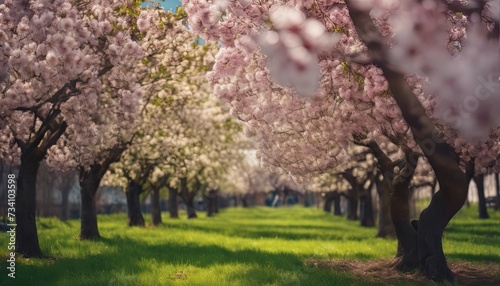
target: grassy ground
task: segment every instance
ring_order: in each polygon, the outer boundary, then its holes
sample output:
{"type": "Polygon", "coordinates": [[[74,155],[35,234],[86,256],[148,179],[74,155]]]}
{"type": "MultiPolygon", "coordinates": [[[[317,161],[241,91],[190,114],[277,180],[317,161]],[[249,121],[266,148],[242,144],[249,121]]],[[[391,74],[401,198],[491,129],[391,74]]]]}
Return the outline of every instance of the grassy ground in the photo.
{"type": "MultiPolygon", "coordinates": [[[[103,239],[98,242],[82,242],[78,240],[79,221],[62,222],[57,219],[39,219],[38,225],[41,248],[50,259],[17,259],[16,280],[8,278],[6,268],[2,266],[0,272],[0,285],[224,285],[384,285],[380,283],[371,282],[348,273],[310,266],[304,262],[310,258],[321,259],[329,258],[356,260],[389,260],[395,251],[396,244],[394,240],[374,238],[377,229],[360,227],[358,222],[351,222],[342,217],[334,217],[314,208],[286,208],[274,209],[259,207],[247,209],[237,208],[223,210],[217,217],[208,218],[203,214],[196,220],[179,219],[174,220],[163,217],[164,223],[161,227],[131,228],[126,226],[126,214],[99,216],[99,228],[103,239]]],[[[475,220],[476,208],[464,209],[451,223],[445,234],[444,249],[450,261],[465,260],[478,265],[493,264],[500,265],[500,213],[493,213],[490,220],[475,220]]],[[[5,233],[0,233],[1,262],[6,260],[7,246],[5,233]]],[[[416,282],[402,281],[390,281],[390,285],[416,285],[416,282]]],[[[427,285],[435,285],[432,281],[427,285]]]]}

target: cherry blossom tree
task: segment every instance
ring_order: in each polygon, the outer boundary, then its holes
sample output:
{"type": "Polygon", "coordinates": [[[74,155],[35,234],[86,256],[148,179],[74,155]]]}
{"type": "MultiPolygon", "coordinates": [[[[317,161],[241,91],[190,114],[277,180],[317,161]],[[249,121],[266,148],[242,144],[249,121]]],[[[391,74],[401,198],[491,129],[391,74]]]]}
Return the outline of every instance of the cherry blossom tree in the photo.
{"type": "MultiPolygon", "coordinates": [[[[193,201],[198,192],[205,188],[218,189],[218,182],[229,165],[242,157],[237,154],[239,144],[237,144],[241,128],[227,113],[213,94],[211,86],[204,75],[212,62],[217,49],[215,44],[200,45],[194,42],[192,37],[183,42],[178,34],[170,49],[171,55],[158,54],[159,58],[165,57],[165,65],[180,56],[179,64],[172,70],[165,68],[163,72],[172,75],[163,82],[153,82],[156,88],[145,105],[134,139],[121,157],[120,162],[113,164],[107,184],[121,185],[126,189],[129,206],[129,225],[145,225],[140,210],[139,195],[143,192],[145,187],[150,188],[158,204],[159,190],[166,185],[172,195],[171,200],[176,200],[177,194],[185,200],[190,217],[196,217],[193,201]]],[[[157,215],[154,222],[160,222],[157,215]]]]}
{"type": "Polygon", "coordinates": [[[498,152],[498,117],[493,111],[499,104],[498,1],[395,1],[362,0],[258,1],[241,0],[227,1],[184,0],[189,26],[207,39],[220,41],[221,48],[209,77],[215,84],[214,89],[219,98],[230,107],[233,115],[246,123],[246,133],[258,139],[259,155],[264,166],[302,176],[318,172],[347,162],[349,158],[345,151],[350,142],[361,143],[378,152],[378,166],[386,165],[390,171],[382,174],[395,193],[391,207],[402,204],[390,212],[400,221],[394,225],[404,234],[402,270],[417,267],[427,276],[436,280],[453,279],[442,250],[441,236],[448,222],[463,205],[467,192],[468,182],[473,174],[496,172],[499,167],[498,152]],[[411,224],[408,218],[408,190],[419,158],[424,156],[432,168],[440,186],[427,209],[423,211],[417,224],[411,224]],[[400,148],[402,154],[397,161],[387,159],[379,145],[387,139],[400,148]],[[483,60],[475,64],[480,50],[483,60]],[[398,160],[402,163],[399,169],[395,170],[398,160]]]}
{"type": "MultiPolygon", "coordinates": [[[[0,6],[1,67],[0,87],[2,91],[0,117],[0,138],[2,147],[2,158],[21,165],[18,180],[18,191],[16,199],[17,239],[16,251],[27,256],[41,256],[35,221],[36,180],[39,163],[49,154],[54,157],[54,161],[74,164],[76,158],[66,149],[60,150],[56,144],[63,137],[83,145],[93,145],[99,137],[99,131],[95,124],[89,123],[89,119],[98,111],[99,97],[103,89],[102,79],[114,68],[142,55],[142,50],[132,37],[128,25],[129,15],[118,12],[128,6],[138,4],[125,1],[104,2],[98,1],[83,2],[65,1],[14,1],[4,1],[0,6]]],[[[138,94],[132,80],[130,85],[121,88],[120,96],[123,102],[133,103],[138,94]]]]}
{"type": "MultiPolygon", "coordinates": [[[[106,130],[97,144],[90,146],[86,149],[79,145],[73,144],[73,152],[85,154],[98,154],[90,164],[84,161],[79,161],[82,198],[82,225],[80,235],[81,239],[99,239],[95,207],[95,197],[100,181],[113,162],[119,161],[121,156],[134,140],[137,128],[145,128],[146,124],[159,124],[150,120],[148,105],[158,105],[165,97],[164,89],[174,90],[172,82],[178,81],[183,77],[190,77],[205,71],[207,65],[213,58],[210,48],[193,45],[195,36],[185,28],[182,22],[182,15],[176,14],[159,9],[145,9],[138,6],[133,6],[124,11],[134,17],[132,24],[138,42],[144,53],[141,59],[134,59],[120,69],[112,69],[117,73],[112,73],[105,80],[106,87],[102,96],[102,109],[98,117],[93,119],[96,125],[106,130]],[[140,87],[141,95],[136,99],[143,99],[139,102],[119,100],[114,99],[120,92],[117,87],[130,84],[131,80],[140,87]]],[[[175,98],[165,98],[169,100],[175,100],[175,98]]],[[[136,191],[140,188],[131,188],[136,191]]]]}

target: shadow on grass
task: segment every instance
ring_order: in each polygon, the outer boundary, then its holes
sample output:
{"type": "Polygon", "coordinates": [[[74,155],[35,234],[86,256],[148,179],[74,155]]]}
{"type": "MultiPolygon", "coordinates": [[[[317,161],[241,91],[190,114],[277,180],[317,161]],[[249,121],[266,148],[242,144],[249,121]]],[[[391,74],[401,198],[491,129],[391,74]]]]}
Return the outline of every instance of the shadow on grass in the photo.
{"type": "MultiPolygon", "coordinates": [[[[227,265],[228,268],[237,265],[245,265],[245,271],[235,271],[228,274],[227,278],[231,281],[237,281],[242,285],[307,285],[313,275],[317,284],[318,277],[325,281],[321,285],[373,285],[354,278],[350,275],[315,269],[304,265],[304,259],[298,255],[286,253],[272,253],[248,249],[232,251],[216,245],[203,246],[179,242],[175,243],[149,245],[140,243],[132,239],[120,237],[103,238],[97,243],[114,248],[112,253],[102,253],[81,258],[70,258],[64,257],[48,262],[42,261],[25,260],[18,265],[16,285],[138,285],[138,275],[150,272],[153,264],[160,265],[170,265],[177,269],[189,267],[209,268],[215,266],[227,265]]],[[[170,281],[175,281],[172,277],[173,273],[155,273],[156,276],[163,275],[170,281]]],[[[363,259],[372,258],[365,255],[361,255],[363,259]]],[[[231,285],[223,283],[219,285],[231,285]]]]}
{"type": "Polygon", "coordinates": [[[372,239],[375,235],[375,228],[373,236],[359,235],[351,235],[355,232],[350,227],[336,226],[311,226],[295,225],[286,226],[266,223],[264,224],[236,224],[229,229],[226,225],[216,224],[199,225],[197,224],[168,224],[164,227],[178,229],[186,229],[210,233],[214,233],[236,237],[255,239],[256,238],[277,238],[287,240],[312,240],[333,241],[337,240],[362,241],[372,239]],[[304,229],[308,230],[307,233],[304,229]]]}
{"type": "Polygon", "coordinates": [[[471,224],[465,224],[453,225],[446,229],[444,236],[446,240],[468,243],[475,245],[482,245],[486,246],[497,245],[498,241],[498,238],[500,238],[500,223],[491,223],[483,225],[471,224]]]}
{"type": "Polygon", "coordinates": [[[448,253],[450,254],[446,254],[447,258],[453,259],[454,260],[458,260],[471,262],[488,263],[494,262],[495,263],[500,264],[500,254],[494,255],[496,254],[485,255],[487,254],[479,254],[459,253],[448,253]]]}

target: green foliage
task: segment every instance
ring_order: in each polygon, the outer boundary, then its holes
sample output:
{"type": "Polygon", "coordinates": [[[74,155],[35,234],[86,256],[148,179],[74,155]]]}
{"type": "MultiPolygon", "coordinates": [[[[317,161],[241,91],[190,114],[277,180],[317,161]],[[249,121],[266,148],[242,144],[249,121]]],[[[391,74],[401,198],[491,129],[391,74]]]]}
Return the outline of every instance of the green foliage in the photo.
{"type": "MultiPolygon", "coordinates": [[[[369,260],[374,259],[390,259],[395,252],[396,244],[394,240],[375,238],[376,228],[361,228],[358,222],[351,222],[342,217],[336,217],[314,208],[287,208],[275,209],[260,207],[247,209],[237,208],[223,210],[217,217],[208,218],[201,214],[199,219],[193,220],[182,219],[174,220],[163,217],[165,224],[159,227],[131,228],[126,226],[127,219],[125,214],[99,216],[100,233],[105,238],[98,242],[78,241],[79,220],[62,222],[57,219],[38,219],[38,225],[42,249],[53,259],[17,259],[16,282],[12,285],[205,285],[383,285],[360,280],[348,274],[305,266],[304,261],[308,258],[339,258],[369,260]]],[[[472,207],[459,213],[445,232],[444,249],[450,260],[465,260],[475,263],[500,263],[500,213],[491,213],[493,219],[487,220],[475,219],[477,208],[472,207]]],[[[0,249],[7,249],[7,233],[0,233],[0,249]]],[[[0,272],[0,285],[5,285],[7,271],[4,267],[0,272]]],[[[393,285],[423,285],[409,283],[405,281],[394,281],[393,285]]],[[[0,259],[5,262],[6,256],[4,250],[0,259]]],[[[436,285],[433,281],[426,285],[436,285]]]]}

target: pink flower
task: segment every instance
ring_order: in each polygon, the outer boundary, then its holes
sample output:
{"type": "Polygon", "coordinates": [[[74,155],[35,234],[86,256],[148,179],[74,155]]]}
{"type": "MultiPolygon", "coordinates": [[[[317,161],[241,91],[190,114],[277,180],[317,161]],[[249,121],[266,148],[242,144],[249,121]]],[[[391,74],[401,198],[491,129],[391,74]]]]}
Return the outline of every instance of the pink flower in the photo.
{"type": "Polygon", "coordinates": [[[137,26],[139,30],[139,31],[144,32],[148,29],[149,29],[149,23],[147,19],[139,18],[137,21],[137,26]]]}
{"type": "Polygon", "coordinates": [[[320,71],[317,53],[325,49],[331,48],[335,44],[339,37],[335,35],[325,33],[325,28],[318,20],[312,19],[306,19],[305,15],[300,11],[296,9],[284,6],[274,6],[271,13],[270,18],[273,23],[275,30],[263,32],[258,38],[258,42],[261,47],[263,53],[268,56],[268,67],[273,78],[278,83],[284,86],[295,88],[300,95],[309,96],[313,94],[319,87],[320,71]]]}

